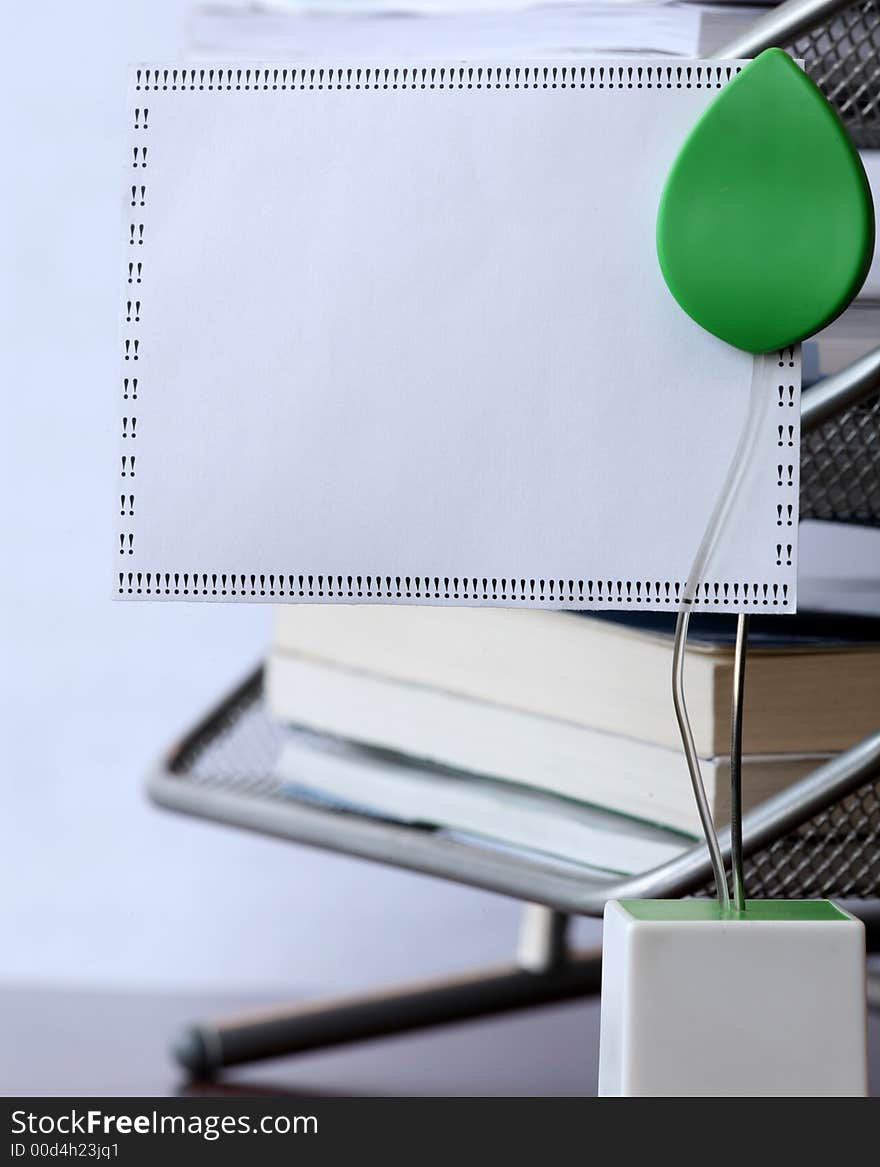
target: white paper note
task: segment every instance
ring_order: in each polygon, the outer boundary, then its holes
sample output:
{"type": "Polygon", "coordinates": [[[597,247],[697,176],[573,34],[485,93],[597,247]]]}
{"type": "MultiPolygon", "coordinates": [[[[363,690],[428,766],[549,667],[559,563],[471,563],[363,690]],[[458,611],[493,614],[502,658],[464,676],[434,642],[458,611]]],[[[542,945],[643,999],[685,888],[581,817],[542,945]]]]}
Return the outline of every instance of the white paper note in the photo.
{"type": "MultiPolygon", "coordinates": [[[[114,594],[126,598],[293,601],[487,603],[514,606],[674,609],[736,445],[749,395],[754,360],[703,332],[675,303],[661,278],[653,239],[660,190],[684,135],[736,66],[542,63],[534,65],[302,68],[288,66],[146,67],[133,71],[125,158],[123,312],[114,594]]],[[[770,363],[759,449],[699,602],[716,610],[794,610],[798,481],[799,354],[788,350],[770,363]]]]}

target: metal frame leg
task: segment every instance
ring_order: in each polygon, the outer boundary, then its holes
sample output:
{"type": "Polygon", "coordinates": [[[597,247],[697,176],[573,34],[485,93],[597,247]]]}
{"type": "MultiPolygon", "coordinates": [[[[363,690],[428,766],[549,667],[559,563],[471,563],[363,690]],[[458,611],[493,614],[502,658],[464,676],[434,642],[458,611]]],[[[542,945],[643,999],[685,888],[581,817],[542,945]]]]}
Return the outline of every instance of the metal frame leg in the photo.
{"type": "MultiPolygon", "coordinates": [[[[185,1029],[173,1047],[178,1063],[195,1076],[206,1077],[228,1066],[376,1038],[598,994],[601,986],[601,947],[575,953],[566,949],[565,936],[569,918],[566,914],[528,903],[523,909],[516,963],[478,970],[456,977],[413,982],[363,995],[338,997],[297,1006],[271,1008],[224,1020],[198,1024],[185,1029]]],[[[877,901],[842,901],[866,923],[868,952],[880,950],[880,912],[877,901]]],[[[880,1007],[880,989],[876,972],[869,976],[868,991],[870,1007],[880,1007]]]]}
{"type": "Polygon", "coordinates": [[[880,970],[873,969],[868,971],[866,980],[867,988],[867,1000],[869,1009],[880,1010],[880,970]]]}
{"type": "Polygon", "coordinates": [[[172,1048],[177,1061],[193,1075],[208,1076],[223,1067],[473,1019],[599,993],[601,981],[601,948],[569,954],[565,948],[566,915],[536,905],[524,906],[517,963],[469,972],[459,977],[418,981],[363,995],[334,998],[287,1008],[272,1008],[226,1020],[197,1024],[184,1030],[172,1048]]]}

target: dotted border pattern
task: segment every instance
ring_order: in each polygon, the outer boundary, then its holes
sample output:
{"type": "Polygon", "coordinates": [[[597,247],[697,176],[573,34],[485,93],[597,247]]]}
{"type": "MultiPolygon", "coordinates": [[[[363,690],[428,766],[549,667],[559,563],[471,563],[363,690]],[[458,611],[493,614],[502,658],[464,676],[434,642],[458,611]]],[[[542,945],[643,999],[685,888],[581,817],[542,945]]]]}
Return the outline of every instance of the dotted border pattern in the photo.
{"type": "Polygon", "coordinates": [[[120,388],[121,406],[117,471],[120,480],[118,541],[117,548],[119,556],[133,556],[135,552],[136,477],[137,465],[138,402],[142,391],[142,379],[138,371],[143,351],[138,329],[145,307],[143,284],[145,276],[145,266],[142,256],[147,233],[146,210],[148,204],[147,167],[148,162],[149,106],[138,103],[130,112],[132,137],[126,162],[125,205],[130,214],[126,216],[124,247],[125,252],[121,322],[121,366],[120,388]]]}
{"type": "Polygon", "coordinates": [[[737,65],[545,65],[465,65],[309,67],[136,68],[134,86],[136,92],[191,91],[347,90],[443,89],[627,89],[722,88],[742,67],[737,65]]]}
{"type": "Polygon", "coordinates": [[[799,443],[800,413],[800,388],[789,374],[797,369],[798,355],[795,346],[777,352],[778,380],[776,388],[776,406],[774,422],[779,460],[776,466],[777,501],[775,507],[779,542],[775,544],[776,565],[779,569],[792,567],[796,544],[796,529],[799,499],[800,457],[799,443]]]}
{"type": "MultiPolygon", "coordinates": [[[[549,579],[248,573],[119,571],[116,592],[121,596],[328,600],[393,599],[607,607],[678,606],[685,581],[549,579]]],[[[559,65],[369,67],[137,68],[134,77],[134,92],[241,91],[351,89],[531,89],[720,88],[740,70],[738,65],[630,65],[615,66],[559,65]]],[[[140,340],[130,327],[124,328],[120,473],[120,517],[135,517],[136,433],[140,378],[128,368],[140,359],[140,340]]],[[[789,605],[789,584],[705,581],[693,602],[695,607],[785,607],[789,605]]],[[[149,107],[136,105],[133,111],[134,142],[129,156],[132,175],[130,206],[136,211],[127,227],[127,252],[144,245],[148,153],[149,107]]],[[[783,498],[776,505],[776,523],[782,540],[795,521],[799,468],[796,460],[777,464],[777,488],[783,498]]],[[[143,307],[144,261],[127,259],[124,325],[139,324],[143,307]]],[[[793,386],[783,382],[784,370],[795,367],[795,349],[779,351],[780,383],[777,388],[779,408],[794,407],[800,400],[793,386]]],[[[781,456],[794,445],[795,426],[773,420],[781,456]]],[[[118,535],[120,556],[134,555],[134,531],[124,524],[118,535]]],[[[791,566],[793,544],[787,540],[776,544],[776,566],[791,566]]]]}
{"type": "MultiPolygon", "coordinates": [[[[118,594],[176,597],[338,599],[416,599],[507,602],[533,604],[636,606],[657,603],[678,607],[684,586],[684,581],[539,579],[474,577],[258,574],[248,573],[157,572],[118,572],[118,594]]],[[[694,604],[702,607],[741,604],[752,607],[785,606],[790,602],[788,584],[703,582],[694,604]]]]}

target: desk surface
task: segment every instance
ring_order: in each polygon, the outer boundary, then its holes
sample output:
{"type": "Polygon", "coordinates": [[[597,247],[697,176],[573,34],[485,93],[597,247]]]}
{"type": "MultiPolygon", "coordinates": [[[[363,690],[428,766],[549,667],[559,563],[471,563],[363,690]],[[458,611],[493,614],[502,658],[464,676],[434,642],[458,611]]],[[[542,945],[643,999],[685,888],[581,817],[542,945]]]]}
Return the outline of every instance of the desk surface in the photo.
{"type": "MultiPolygon", "coordinates": [[[[8,1096],[233,1094],[272,1093],[314,1095],[584,1095],[595,1093],[598,1059],[598,999],[540,1008],[514,1015],[291,1058],[231,1070],[214,1084],[189,1085],[167,1054],[168,1041],[181,1025],[195,1019],[232,1013],[265,1002],[267,998],[110,992],[25,987],[0,989],[0,1094],[8,1096]]],[[[880,1094],[880,1011],[869,1015],[872,1089],[880,1094]]]]}

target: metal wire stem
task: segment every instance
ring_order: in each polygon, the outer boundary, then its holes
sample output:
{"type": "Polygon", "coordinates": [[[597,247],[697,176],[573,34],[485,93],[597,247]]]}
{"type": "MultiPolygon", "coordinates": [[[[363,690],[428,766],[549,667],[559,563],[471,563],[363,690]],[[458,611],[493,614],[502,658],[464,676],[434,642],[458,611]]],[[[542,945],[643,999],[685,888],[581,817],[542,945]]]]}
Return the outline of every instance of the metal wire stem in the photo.
{"type": "Polygon", "coordinates": [[[722,911],[729,911],[730,900],[725,867],[707,798],[699,764],[699,760],[687,711],[684,690],[684,660],[690,611],[684,607],[678,612],[673,649],[673,675],[672,684],[673,702],[693,791],[708,849],[719,902],[722,911]]]}
{"type": "Polygon", "coordinates": [[[766,402],[766,386],[770,356],[763,354],[755,357],[750,391],[744,423],[724,481],[687,578],[681,598],[674,638],[672,680],[673,703],[695,800],[710,856],[720,907],[729,911],[730,900],[725,867],[718,838],[705,792],[699,760],[687,711],[683,673],[690,613],[706,577],[706,571],[725,532],[731,512],[751,460],[766,402]]]}
{"type": "Polygon", "coordinates": [[[737,620],[731,712],[730,783],[731,804],[730,809],[731,857],[733,900],[735,909],[740,912],[745,911],[745,898],[743,866],[742,795],[742,743],[743,709],[749,617],[746,613],[740,613],[737,620]]]}

